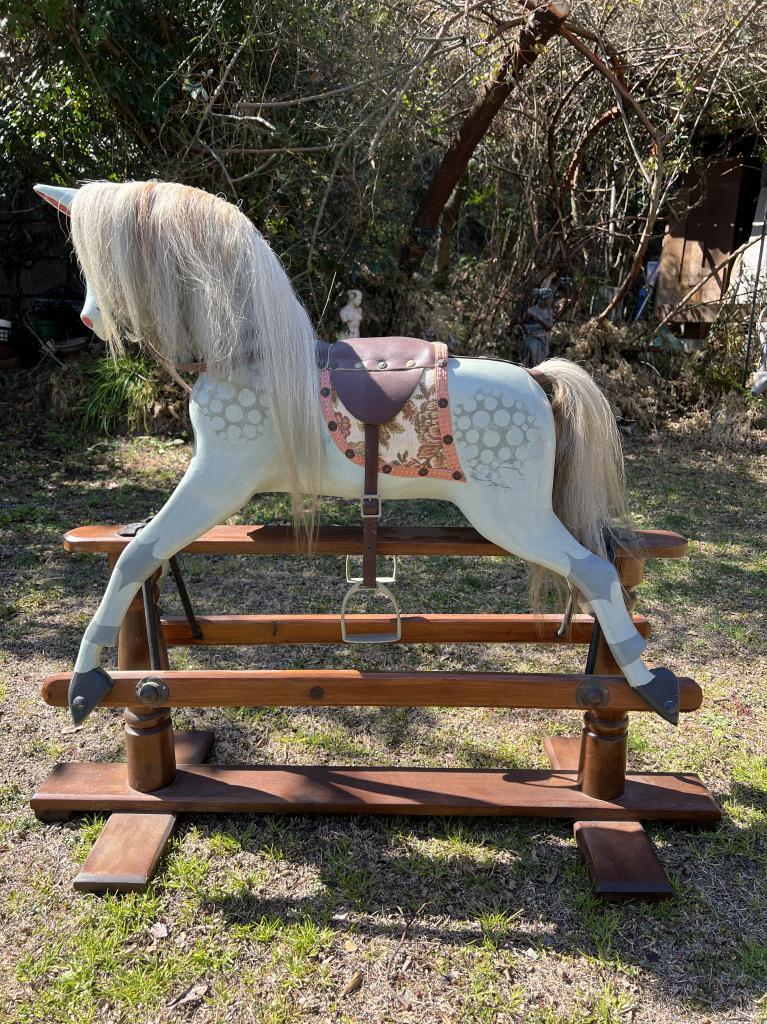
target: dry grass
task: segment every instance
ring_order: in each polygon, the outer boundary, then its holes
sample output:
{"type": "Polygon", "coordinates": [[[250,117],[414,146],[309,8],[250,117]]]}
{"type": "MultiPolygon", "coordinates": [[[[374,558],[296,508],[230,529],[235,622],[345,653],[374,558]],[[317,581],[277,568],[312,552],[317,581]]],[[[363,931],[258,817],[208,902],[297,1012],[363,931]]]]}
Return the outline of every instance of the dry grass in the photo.
{"type": "MultiPolygon", "coordinates": [[[[158,877],[146,895],[111,898],[75,895],[70,881],[102,824],[99,818],[42,826],[27,809],[29,794],[58,760],[120,758],[120,715],[103,711],[74,733],[64,712],[44,706],[37,693],[44,675],[70,667],[83,629],[103,589],[106,569],[101,559],[62,556],[60,538],[66,527],[87,522],[136,520],[161,504],[188,460],[189,449],[148,439],[101,442],[83,453],[83,439],[71,427],[33,421],[17,408],[7,410],[3,438],[6,466],[0,505],[2,734],[0,738],[0,922],[0,1020],[12,1024],[31,1022],[304,1022],[521,1022],[544,1024],[764,1021],[767,968],[767,771],[765,764],[767,637],[765,626],[767,457],[696,450],[673,438],[654,446],[633,442],[628,471],[642,525],[672,528],[695,538],[691,560],[653,565],[639,604],[655,624],[651,658],[701,680],[706,704],[675,732],[650,716],[633,716],[631,759],[636,766],[698,771],[722,801],[726,816],[720,830],[697,834],[660,826],[649,829],[679,895],[662,906],[604,906],[593,898],[567,823],[551,821],[203,817],[183,821],[158,877]],[[186,1003],[168,1005],[192,988],[186,1003]]],[[[175,721],[216,728],[215,759],[362,764],[543,765],[541,737],[575,728],[577,714],[472,710],[350,708],[181,712],[175,721]]],[[[337,609],[343,592],[341,562],[333,560],[183,558],[193,597],[201,611],[337,609]]],[[[411,560],[404,564],[398,591],[404,610],[512,611],[525,607],[522,567],[506,560],[411,560]]],[[[366,651],[368,667],[575,667],[582,652],[480,646],[366,651]]],[[[358,650],[252,649],[174,652],[175,666],[359,665],[358,650]]],[[[389,506],[389,522],[459,522],[450,506],[389,506]]],[[[266,497],[244,510],[242,521],[279,521],[288,515],[283,501],[266,497]]],[[[333,501],[326,516],[336,522],[354,516],[354,510],[333,501]]]]}

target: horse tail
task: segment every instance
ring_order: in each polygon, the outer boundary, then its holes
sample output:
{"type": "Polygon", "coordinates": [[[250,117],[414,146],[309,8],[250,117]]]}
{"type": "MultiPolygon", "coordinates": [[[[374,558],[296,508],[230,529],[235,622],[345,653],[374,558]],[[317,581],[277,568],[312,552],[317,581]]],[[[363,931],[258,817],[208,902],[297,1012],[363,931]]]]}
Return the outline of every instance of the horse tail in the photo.
{"type": "Polygon", "coordinates": [[[621,536],[625,537],[627,530],[617,531],[616,524],[628,522],[628,512],[621,441],[615,417],[608,402],[589,374],[583,368],[565,359],[552,358],[535,367],[552,385],[551,403],[556,429],[556,450],[552,502],[555,514],[581,544],[596,555],[609,557],[613,543],[621,536]]]}

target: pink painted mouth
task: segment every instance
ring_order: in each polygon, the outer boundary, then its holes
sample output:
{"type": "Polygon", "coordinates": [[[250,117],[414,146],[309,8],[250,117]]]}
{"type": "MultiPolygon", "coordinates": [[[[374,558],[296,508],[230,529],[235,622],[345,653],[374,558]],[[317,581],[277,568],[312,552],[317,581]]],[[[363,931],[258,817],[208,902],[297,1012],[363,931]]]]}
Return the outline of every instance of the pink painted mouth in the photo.
{"type": "Polygon", "coordinates": [[[93,323],[89,317],[83,314],[81,315],[81,319],[83,322],[89,329],[93,329],[93,323]]]}

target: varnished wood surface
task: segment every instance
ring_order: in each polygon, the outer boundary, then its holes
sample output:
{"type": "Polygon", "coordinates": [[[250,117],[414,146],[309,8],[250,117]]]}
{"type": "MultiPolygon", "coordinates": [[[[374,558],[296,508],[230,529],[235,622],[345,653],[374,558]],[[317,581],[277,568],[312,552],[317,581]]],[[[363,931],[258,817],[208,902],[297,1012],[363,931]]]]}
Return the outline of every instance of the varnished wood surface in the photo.
{"type": "Polygon", "coordinates": [[[204,765],[180,767],[172,787],[152,793],[137,793],[127,785],[125,765],[113,763],[59,764],[30,801],[35,812],[62,808],[84,811],[310,813],[329,813],[505,815],[597,820],[673,820],[708,823],[719,820],[719,809],[699,779],[693,774],[642,774],[629,776],[624,795],[616,801],[603,801],[588,796],[577,789],[575,773],[544,770],[465,770],[461,769],[270,766],[265,767],[204,765]]]}
{"type": "MultiPolygon", "coordinates": [[[[508,614],[418,614],[402,616],[402,643],[502,643],[589,644],[594,621],[590,615],[574,615],[567,637],[559,638],[557,632],[562,620],[558,615],[508,614]]],[[[166,643],[171,646],[212,646],[216,645],[342,643],[340,616],[332,614],[306,614],[298,615],[197,615],[202,637],[193,637],[185,617],[168,617],[161,620],[166,643]]],[[[393,619],[390,615],[347,615],[349,630],[376,633],[391,632],[393,619]]],[[[648,637],[650,629],[647,619],[638,615],[633,617],[635,626],[642,636],[648,637]]]]}
{"type": "Polygon", "coordinates": [[[612,902],[639,899],[646,901],[656,901],[672,897],[673,890],[653,846],[640,823],[633,821],[606,821],[583,820],[575,822],[574,833],[578,846],[584,857],[596,895],[612,902]]]}
{"type": "Polygon", "coordinates": [[[544,738],[543,743],[544,749],[553,770],[577,771],[579,763],[581,740],[581,736],[552,736],[544,738]]]}
{"type": "MultiPolygon", "coordinates": [[[[378,550],[380,555],[447,555],[468,556],[507,555],[505,550],[490,543],[472,528],[396,527],[382,526],[378,532],[378,550]]],[[[240,526],[217,526],[183,549],[184,552],[214,554],[299,554],[292,528],[279,526],[244,525],[240,526]]],[[[132,539],[119,536],[120,525],[89,525],[70,530],[64,537],[64,550],[97,553],[119,553],[132,539]]],[[[687,554],[687,540],[674,532],[658,530],[640,530],[637,534],[642,546],[640,553],[629,547],[617,548],[617,559],[679,558],[687,554]]],[[[319,530],[314,550],[318,554],[362,554],[362,536],[360,527],[323,526],[319,530]]]]}
{"type": "Polygon", "coordinates": [[[143,892],[155,873],[163,851],[175,828],[177,817],[174,813],[153,814],[147,813],[118,812],[111,814],[80,871],[73,881],[74,890],[86,892],[143,892]]]}
{"type": "MultiPolygon", "coordinates": [[[[75,890],[100,893],[107,892],[143,892],[154,875],[166,844],[178,822],[175,813],[160,814],[119,812],[111,814],[73,883],[75,890]]],[[[174,731],[175,750],[180,763],[197,764],[205,760],[213,742],[214,734],[206,730],[174,731]]]]}
{"type": "MultiPolygon", "coordinates": [[[[259,670],[117,671],[112,674],[114,686],[100,704],[104,707],[123,707],[135,702],[134,691],[137,682],[148,675],[163,679],[169,690],[168,707],[323,706],[375,706],[408,707],[427,706],[577,709],[576,693],[585,676],[577,674],[528,674],[468,672],[368,672],[332,669],[328,670],[259,670]]],[[[592,676],[589,680],[609,689],[609,709],[613,711],[652,711],[621,676],[592,676]]],[[[43,686],[43,698],[49,705],[65,707],[71,673],[62,673],[48,677],[43,686]]],[[[701,688],[694,680],[682,678],[680,682],[681,711],[697,710],[702,700],[701,688]]]]}

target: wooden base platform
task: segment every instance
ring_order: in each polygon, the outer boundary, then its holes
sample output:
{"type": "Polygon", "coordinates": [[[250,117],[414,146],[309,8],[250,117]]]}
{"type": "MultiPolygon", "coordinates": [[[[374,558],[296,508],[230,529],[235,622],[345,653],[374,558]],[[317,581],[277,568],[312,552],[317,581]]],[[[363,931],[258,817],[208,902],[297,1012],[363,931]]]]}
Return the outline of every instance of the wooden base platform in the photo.
{"type": "Polygon", "coordinates": [[[502,815],[604,820],[643,820],[666,819],[705,823],[718,820],[721,812],[697,776],[690,774],[627,775],[625,794],[615,802],[590,798],[577,787],[576,772],[547,770],[482,770],[403,768],[181,765],[173,785],[145,794],[128,787],[125,765],[113,763],[59,764],[30,801],[34,812],[62,814],[84,811],[181,812],[323,813],[502,815]]]}
{"type": "MultiPolygon", "coordinates": [[[[113,813],[94,844],[88,857],[73,882],[75,890],[98,893],[113,892],[143,892],[154,875],[166,845],[177,825],[177,815],[170,813],[113,813]]],[[[211,730],[173,731],[176,756],[186,764],[202,763],[206,759],[215,737],[211,730]]]]}

